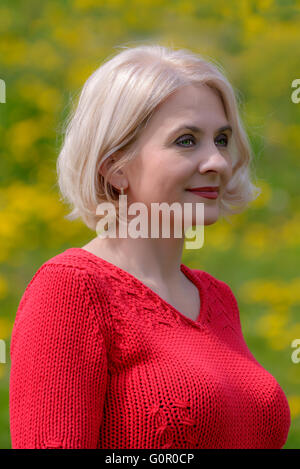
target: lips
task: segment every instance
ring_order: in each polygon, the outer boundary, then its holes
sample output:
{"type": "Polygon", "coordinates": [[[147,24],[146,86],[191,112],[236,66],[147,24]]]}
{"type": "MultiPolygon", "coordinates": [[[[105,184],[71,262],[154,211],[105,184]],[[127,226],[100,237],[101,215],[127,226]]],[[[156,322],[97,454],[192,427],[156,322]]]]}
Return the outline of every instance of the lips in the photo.
{"type": "Polygon", "coordinates": [[[205,187],[199,187],[191,189],[186,189],[189,191],[201,197],[203,197],[211,199],[216,199],[218,196],[219,191],[219,187],[217,186],[207,186],[205,187]]]}

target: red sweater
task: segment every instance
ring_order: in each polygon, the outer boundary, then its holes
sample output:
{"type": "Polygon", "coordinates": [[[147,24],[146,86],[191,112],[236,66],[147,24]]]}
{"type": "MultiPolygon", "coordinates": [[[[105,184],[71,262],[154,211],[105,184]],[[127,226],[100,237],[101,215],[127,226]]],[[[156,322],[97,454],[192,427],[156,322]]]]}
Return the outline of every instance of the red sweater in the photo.
{"type": "Polygon", "coordinates": [[[77,448],[142,449],[253,448],[282,448],[286,442],[291,422],[290,410],[286,396],[277,381],[251,354],[243,337],[237,302],[229,285],[205,272],[181,265],[181,270],[198,288],[201,300],[201,309],[196,321],[187,318],[134,276],[120,268],[80,248],[70,248],[45,262],[34,275],[20,301],[11,337],[10,406],[10,424],[12,448],[77,448]]]}

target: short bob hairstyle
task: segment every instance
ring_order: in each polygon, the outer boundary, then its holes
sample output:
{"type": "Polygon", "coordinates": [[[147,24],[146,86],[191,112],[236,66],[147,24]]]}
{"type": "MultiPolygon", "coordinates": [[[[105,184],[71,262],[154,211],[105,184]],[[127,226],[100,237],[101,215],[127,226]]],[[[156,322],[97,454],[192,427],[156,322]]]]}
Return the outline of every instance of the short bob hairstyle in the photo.
{"type": "Polygon", "coordinates": [[[188,85],[207,85],[215,89],[221,98],[226,116],[233,129],[232,170],[232,176],[222,197],[219,201],[220,216],[241,213],[248,203],[256,199],[262,191],[250,181],[249,169],[252,158],[252,150],[239,115],[237,100],[232,87],[219,64],[213,60],[206,60],[201,56],[184,49],[177,50],[157,44],[150,44],[133,47],[120,46],[123,50],[105,61],[87,80],[82,89],[77,107],[72,111],[65,124],[64,139],[57,161],[58,185],[64,200],[71,205],[72,210],[65,218],[72,220],[80,217],[89,229],[95,230],[101,216],[96,214],[98,203],[111,202],[114,206],[118,219],[118,209],[119,191],[108,182],[111,174],[119,170],[138,155],[138,139],[146,125],[160,103],[177,90],[188,85]],[[105,178],[99,171],[101,166],[109,157],[112,161],[113,155],[121,155],[117,160],[113,159],[105,178]]]}

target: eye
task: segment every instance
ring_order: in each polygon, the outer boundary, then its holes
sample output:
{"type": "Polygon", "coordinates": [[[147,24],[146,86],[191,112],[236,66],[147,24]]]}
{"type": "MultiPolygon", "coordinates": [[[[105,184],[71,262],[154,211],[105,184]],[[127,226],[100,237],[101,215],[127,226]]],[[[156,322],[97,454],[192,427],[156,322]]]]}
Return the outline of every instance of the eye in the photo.
{"type": "Polygon", "coordinates": [[[184,142],[194,140],[194,138],[190,139],[192,138],[187,138],[189,137],[193,137],[190,135],[185,135],[181,137],[180,136],[181,140],[177,140],[176,143],[176,144],[180,144],[184,142]]]}
{"type": "Polygon", "coordinates": [[[221,140],[222,142],[222,140],[225,141],[225,145],[221,145],[221,146],[225,146],[225,148],[228,144],[228,136],[225,134],[220,134],[221,138],[219,141],[221,140]]]}
{"type": "MultiPolygon", "coordinates": [[[[193,141],[194,141],[194,137],[191,135],[185,135],[181,137],[180,136],[181,140],[177,140],[176,142],[177,146],[178,144],[180,145],[184,143],[184,142],[193,141]],[[190,138],[191,137],[193,138],[190,138]]],[[[221,146],[224,147],[224,146],[227,147],[228,145],[228,136],[225,134],[220,134],[219,138],[220,139],[216,141],[219,143],[221,141],[225,142],[222,144],[221,142],[221,146]]],[[[190,147],[191,145],[187,146],[190,147]]],[[[186,145],[183,146],[186,147],[186,145]]]]}

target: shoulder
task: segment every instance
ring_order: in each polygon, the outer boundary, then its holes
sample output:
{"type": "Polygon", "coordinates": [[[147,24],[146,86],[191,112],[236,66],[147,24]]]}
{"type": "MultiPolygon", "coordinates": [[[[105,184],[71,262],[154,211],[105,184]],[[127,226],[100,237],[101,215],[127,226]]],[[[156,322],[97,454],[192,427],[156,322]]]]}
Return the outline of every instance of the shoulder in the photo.
{"type": "Polygon", "coordinates": [[[76,328],[76,334],[87,336],[103,337],[107,340],[111,325],[109,297],[106,291],[105,284],[101,277],[77,258],[65,253],[61,253],[43,263],[29,282],[19,302],[15,316],[12,333],[11,352],[17,345],[21,337],[33,336],[48,335],[52,337],[54,341],[58,334],[62,334],[63,340],[73,334],[76,328]]]}
{"type": "Polygon", "coordinates": [[[198,278],[205,289],[209,298],[209,300],[213,305],[217,301],[225,310],[229,312],[232,319],[236,320],[239,327],[241,327],[240,318],[240,314],[239,309],[238,302],[236,298],[230,285],[224,281],[218,278],[207,272],[197,269],[192,269],[194,273],[198,278]]]}
{"type": "Polygon", "coordinates": [[[107,303],[107,284],[104,270],[91,264],[83,255],[78,254],[76,249],[71,248],[49,259],[42,264],[35,273],[27,285],[19,304],[21,310],[27,301],[44,304],[51,302],[62,305],[63,304],[75,308],[79,305],[87,304],[91,306],[99,304],[104,307],[107,303]]]}
{"type": "MultiPolygon", "coordinates": [[[[101,263],[95,264],[95,262],[91,262],[90,257],[85,255],[85,251],[79,248],[70,248],[62,252],[45,261],[34,274],[27,287],[27,288],[33,284],[37,284],[36,279],[43,277],[53,277],[53,280],[60,279],[60,280],[67,279],[71,276],[73,276],[74,284],[84,283],[86,287],[90,283],[101,283],[104,288],[106,279],[105,270],[101,265],[101,263]]],[[[57,286],[58,282],[54,280],[53,287],[57,286]]]]}
{"type": "Polygon", "coordinates": [[[205,271],[197,269],[191,269],[198,278],[204,283],[207,288],[216,289],[223,293],[224,293],[228,295],[233,295],[233,293],[231,287],[224,281],[220,279],[205,271]]]}

